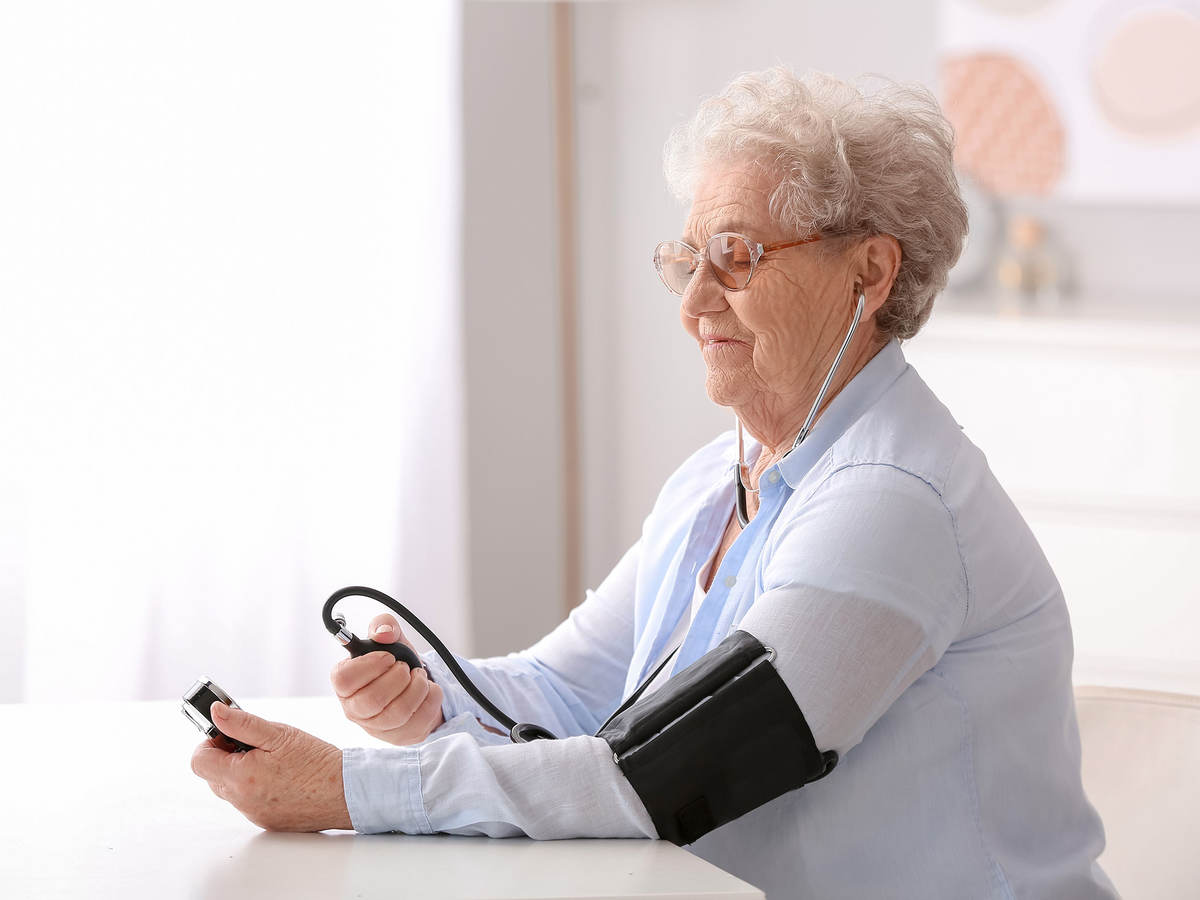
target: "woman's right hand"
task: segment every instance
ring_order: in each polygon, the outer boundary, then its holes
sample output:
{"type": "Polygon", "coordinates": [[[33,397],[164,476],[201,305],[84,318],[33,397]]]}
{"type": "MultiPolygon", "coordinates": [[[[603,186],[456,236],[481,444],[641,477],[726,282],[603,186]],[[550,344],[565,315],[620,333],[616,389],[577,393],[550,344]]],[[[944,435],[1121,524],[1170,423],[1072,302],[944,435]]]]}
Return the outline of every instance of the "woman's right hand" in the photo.
{"type": "MultiPolygon", "coordinates": [[[[423,666],[412,670],[387,652],[377,651],[359,657],[340,660],[331,671],[331,682],[347,717],[373,736],[389,743],[403,745],[418,743],[445,722],[442,710],[443,692],[440,686],[429,679],[423,666]]],[[[379,643],[401,642],[412,647],[404,637],[395,618],[386,613],[371,620],[367,636],[379,643]]]]}

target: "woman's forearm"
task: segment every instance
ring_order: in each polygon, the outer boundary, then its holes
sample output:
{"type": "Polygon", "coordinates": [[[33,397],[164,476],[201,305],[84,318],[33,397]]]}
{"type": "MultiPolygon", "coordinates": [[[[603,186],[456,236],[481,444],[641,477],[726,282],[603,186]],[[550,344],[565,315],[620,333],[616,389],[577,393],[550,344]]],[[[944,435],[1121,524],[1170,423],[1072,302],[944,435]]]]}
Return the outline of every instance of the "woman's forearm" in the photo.
{"type": "Polygon", "coordinates": [[[592,837],[658,837],[643,804],[613,760],[611,749],[603,739],[583,735],[562,740],[512,744],[480,736],[477,724],[462,717],[452,724],[466,731],[437,738],[413,748],[346,749],[343,768],[347,803],[356,829],[363,832],[447,833],[504,837],[525,835],[537,839],[592,837]]]}

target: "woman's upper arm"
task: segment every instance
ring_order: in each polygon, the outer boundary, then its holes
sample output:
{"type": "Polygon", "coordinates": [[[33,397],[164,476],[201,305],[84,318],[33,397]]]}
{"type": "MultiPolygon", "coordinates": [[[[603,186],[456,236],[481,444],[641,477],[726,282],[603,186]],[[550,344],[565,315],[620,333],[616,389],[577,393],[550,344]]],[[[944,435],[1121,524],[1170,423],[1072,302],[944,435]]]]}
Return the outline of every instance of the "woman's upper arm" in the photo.
{"type": "Polygon", "coordinates": [[[777,651],[775,666],[805,716],[820,750],[848,751],[911,683],[935,664],[959,630],[966,613],[967,581],[952,517],[936,491],[922,479],[892,466],[855,466],[834,474],[805,504],[801,513],[783,525],[763,570],[763,592],[738,626],[777,651]]]}

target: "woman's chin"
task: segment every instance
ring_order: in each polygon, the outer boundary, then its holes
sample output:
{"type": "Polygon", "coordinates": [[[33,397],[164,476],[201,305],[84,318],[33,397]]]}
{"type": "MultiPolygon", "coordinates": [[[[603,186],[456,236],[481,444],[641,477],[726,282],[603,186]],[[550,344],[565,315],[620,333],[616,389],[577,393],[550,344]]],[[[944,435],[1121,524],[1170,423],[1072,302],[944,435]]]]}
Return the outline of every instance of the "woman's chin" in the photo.
{"type": "Polygon", "coordinates": [[[710,368],[706,381],[706,391],[709,398],[716,405],[727,407],[737,406],[745,392],[744,385],[737,383],[723,372],[715,372],[710,368]]]}

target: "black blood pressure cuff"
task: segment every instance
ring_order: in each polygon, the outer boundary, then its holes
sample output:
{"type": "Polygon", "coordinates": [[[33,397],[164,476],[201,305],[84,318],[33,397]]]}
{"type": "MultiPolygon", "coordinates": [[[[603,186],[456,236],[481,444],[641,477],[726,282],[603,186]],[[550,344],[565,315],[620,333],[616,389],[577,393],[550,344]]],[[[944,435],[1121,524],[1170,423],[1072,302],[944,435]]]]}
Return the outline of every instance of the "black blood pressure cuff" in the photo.
{"type": "Polygon", "coordinates": [[[679,845],[690,844],[708,832],[781,795],[827,775],[839,761],[836,751],[819,751],[804,716],[771,662],[775,655],[747,632],[734,631],[727,639],[645,697],[617,713],[598,733],[612,748],[616,762],[641,799],[662,838],[679,845]]]}

